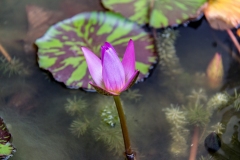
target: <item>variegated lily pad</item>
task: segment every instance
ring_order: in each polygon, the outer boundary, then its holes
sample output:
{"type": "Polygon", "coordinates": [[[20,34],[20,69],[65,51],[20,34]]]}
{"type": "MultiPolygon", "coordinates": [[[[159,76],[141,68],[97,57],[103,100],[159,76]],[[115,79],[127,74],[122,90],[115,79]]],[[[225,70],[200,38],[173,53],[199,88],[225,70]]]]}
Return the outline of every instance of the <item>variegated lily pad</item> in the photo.
{"type": "Polygon", "coordinates": [[[183,23],[184,22],[189,19],[194,18],[198,16],[197,11],[207,0],[102,0],[102,4],[107,8],[113,11],[120,13],[131,20],[136,22],[140,24],[144,24],[149,23],[149,25],[155,28],[160,28],[183,23]]]}
{"type": "Polygon", "coordinates": [[[16,150],[14,146],[10,143],[11,137],[11,135],[8,130],[4,122],[3,121],[3,120],[0,116],[0,159],[2,159],[6,160],[10,157],[12,157],[14,152],[16,152],[16,150]]]}
{"type": "Polygon", "coordinates": [[[80,47],[84,46],[90,48],[95,54],[100,55],[100,48],[104,43],[105,41],[110,42],[118,53],[120,57],[123,57],[129,38],[134,41],[136,56],[136,67],[140,72],[139,81],[148,75],[149,70],[156,61],[157,55],[154,50],[153,38],[140,27],[134,23],[117,14],[106,12],[85,12],[87,13],[82,13],[58,23],[49,29],[42,38],[37,39],[36,43],[39,48],[38,53],[40,67],[49,70],[57,81],[64,82],[69,88],[82,88],[90,91],[92,88],[89,84],[91,77],[88,71],[87,65],[80,47]]]}
{"type": "Polygon", "coordinates": [[[4,144],[10,141],[11,137],[11,135],[8,130],[4,122],[3,121],[3,120],[0,116],[0,143],[3,144],[4,144]]]}

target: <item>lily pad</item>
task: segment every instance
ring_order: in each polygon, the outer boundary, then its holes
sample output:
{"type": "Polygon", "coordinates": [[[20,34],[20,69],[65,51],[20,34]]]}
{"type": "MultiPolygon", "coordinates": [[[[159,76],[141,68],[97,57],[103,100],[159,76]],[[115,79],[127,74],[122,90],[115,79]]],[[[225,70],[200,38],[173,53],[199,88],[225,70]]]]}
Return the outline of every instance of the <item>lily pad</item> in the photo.
{"type": "Polygon", "coordinates": [[[10,143],[11,137],[11,135],[8,130],[4,122],[3,121],[3,120],[0,116],[0,159],[2,159],[7,160],[8,158],[13,156],[12,154],[17,151],[16,150],[15,147],[10,143]]]}
{"type": "Polygon", "coordinates": [[[8,130],[4,122],[3,121],[3,120],[0,116],[0,144],[4,144],[10,141],[11,137],[11,135],[8,130]]]}
{"type": "Polygon", "coordinates": [[[157,55],[154,49],[154,41],[152,37],[139,26],[135,23],[130,21],[118,14],[107,12],[85,12],[60,22],[50,28],[43,37],[37,39],[36,43],[39,48],[38,53],[39,60],[38,61],[40,67],[50,71],[56,80],[64,83],[70,88],[82,88],[88,90],[94,90],[88,83],[92,80],[88,70],[86,62],[80,47],[84,46],[89,48],[100,57],[100,48],[104,43],[105,41],[110,42],[118,53],[120,58],[122,58],[129,40],[130,38],[134,41],[136,57],[136,67],[140,72],[139,81],[148,76],[149,71],[157,60],[157,55]]]}
{"type": "Polygon", "coordinates": [[[113,11],[120,13],[131,20],[136,22],[140,24],[144,24],[149,23],[149,25],[155,28],[159,28],[164,27],[180,24],[190,19],[195,18],[198,16],[197,10],[208,0],[102,0],[102,2],[103,6],[113,11]]]}
{"type": "Polygon", "coordinates": [[[13,156],[12,154],[16,151],[14,147],[12,147],[14,146],[10,144],[12,143],[7,142],[9,143],[4,144],[0,144],[0,159],[2,160],[6,160],[13,156]]]}

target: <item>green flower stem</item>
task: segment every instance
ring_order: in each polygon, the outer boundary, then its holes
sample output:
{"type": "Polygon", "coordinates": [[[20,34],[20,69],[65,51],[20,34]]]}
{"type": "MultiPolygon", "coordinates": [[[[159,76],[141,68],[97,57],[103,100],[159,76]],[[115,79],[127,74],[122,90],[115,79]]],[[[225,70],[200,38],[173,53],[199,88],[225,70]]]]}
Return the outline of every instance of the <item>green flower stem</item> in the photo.
{"type": "Polygon", "coordinates": [[[126,155],[134,155],[132,149],[131,150],[130,140],[127,127],[126,122],[126,121],[123,109],[120,98],[119,96],[113,96],[118,112],[119,117],[122,130],[123,138],[124,139],[125,151],[126,155]]]}

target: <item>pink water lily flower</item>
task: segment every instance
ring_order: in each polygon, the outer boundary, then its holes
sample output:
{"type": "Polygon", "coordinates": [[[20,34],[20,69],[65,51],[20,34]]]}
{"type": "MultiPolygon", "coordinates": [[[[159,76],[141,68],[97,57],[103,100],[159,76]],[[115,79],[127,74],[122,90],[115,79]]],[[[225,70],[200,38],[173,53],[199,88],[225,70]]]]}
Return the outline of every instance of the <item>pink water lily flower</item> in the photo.
{"type": "Polygon", "coordinates": [[[132,40],[128,41],[128,45],[123,58],[121,62],[117,54],[117,53],[111,44],[107,42],[101,47],[101,59],[98,57],[91,51],[88,48],[84,47],[81,48],[84,54],[88,67],[90,73],[94,82],[90,82],[91,85],[99,92],[106,95],[120,95],[120,93],[129,88],[136,80],[139,73],[140,72],[135,69],[135,58],[134,45],[132,40]]]}

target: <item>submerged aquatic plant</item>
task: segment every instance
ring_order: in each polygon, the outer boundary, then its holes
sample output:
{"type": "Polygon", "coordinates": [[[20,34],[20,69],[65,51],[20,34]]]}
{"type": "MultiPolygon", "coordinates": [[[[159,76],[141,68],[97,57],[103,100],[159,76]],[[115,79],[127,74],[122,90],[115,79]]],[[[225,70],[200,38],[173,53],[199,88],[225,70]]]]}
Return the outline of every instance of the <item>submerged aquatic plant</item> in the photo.
{"type": "Polygon", "coordinates": [[[89,126],[89,122],[90,123],[85,117],[84,121],[80,119],[74,120],[70,126],[70,131],[79,138],[80,136],[84,134],[89,126]]]}
{"type": "Polygon", "coordinates": [[[240,95],[236,89],[234,91],[234,96],[230,98],[235,102],[233,102],[233,106],[238,112],[240,109],[240,95]]]}
{"type": "Polygon", "coordinates": [[[198,91],[194,89],[193,89],[191,93],[188,97],[191,101],[192,102],[196,105],[199,105],[201,101],[206,101],[207,100],[207,96],[205,90],[201,88],[198,90],[198,91]]]}
{"type": "Polygon", "coordinates": [[[111,127],[115,127],[116,123],[119,123],[119,119],[118,114],[116,108],[115,109],[113,105],[109,105],[111,106],[106,106],[101,110],[100,114],[102,121],[111,127]]]}
{"type": "Polygon", "coordinates": [[[223,124],[219,122],[218,123],[212,126],[211,125],[212,130],[218,134],[219,135],[223,134],[223,132],[222,132],[225,128],[223,124]]]}
{"type": "Polygon", "coordinates": [[[237,111],[239,111],[240,109],[240,98],[239,98],[235,100],[233,106],[236,110],[237,111]]]}
{"type": "Polygon", "coordinates": [[[170,134],[172,138],[172,141],[170,147],[170,152],[175,156],[182,156],[186,154],[187,148],[187,144],[186,137],[187,137],[189,133],[188,129],[186,129],[186,125],[188,124],[186,117],[186,113],[183,111],[181,111],[179,106],[178,105],[174,106],[175,105],[171,104],[170,107],[163,109],[163,110],[165,113],[167,121],[171,124],[171,130],[170,134]]]}
{"type": "Polygon", "coordinates": [[[186,113],[183,111],[181,111],[179,106],[174,106],[172,103],[169,108],[166,108],[162,110],[166,113],[165,114],[167,119],[169,123],[170,123],[175,126],[177,127],[175,128],[180,128],[180,127],[185,125],[187,124],[186,117],[186,113]]]}
{"type": "Polygon", "coordinates": [[[100,93],[106,95],[112,95],[114,99],[117,108],[121,126],[124,141],[125,149],[125,153],[126,159],[131,160],[135,159],[135,155],[131,148],[129,135],[128,134],[128,130],[126,125],[126,121],[124,113],[119,95],[122,92],[126,90],[132,86],[136,80],[139,73],[139,71],[135,69],[135,54],[133,42],[132,40],[129,40],[127,48],[123,57],[123,59],[121,62],[115,50],[110,43],[106,42],[101,49],[102,54],[101,57],[101,61],[92,51],[82,46],[82,50],[86,59],[89,71],[92,77],[94,82],[89,83],[100,93]]]}
{"type": "Polygon", "coordinates": [[[230,96],[226,93],[221,93],[221,92],[216,94],[212,97],[211,97],[207,104],[207,109],[211,112],[212,112],[216,109],[220,109],[226,105],[229,101],[230,100],[230,96]]]}
{"type": "Polygon", "coordinates": [[[29,74],[29,73],[28,69],[24,67],[24,63],[23,63],[18,59],[14,57],[15,58],[12,58],[10,62],[3,58],[0,58],[0,70],[2,70],[4,74],[7,74],[10,78],[13,75],[25,75],[29,74]]]}
{"type": "Polygon", "coordinates": [[[73,99],[69,99],[68,97],[67,102],[65,105],[65,108],[66,112],[72,116],[76,114],[80,114],[87,106],[87,102],[81,98],[76,98],[78,97],[74,96],[73,99]]]}
{"type": "Polygon", "coordinates": [[[189,123],[197,126],[206,126],[208,124],[209,120],[211,114],[205,111],[207,110],[202,106],[204,105],[197,105],[193,106],[190,106],[190,107],[186,109],[187,114],[187,118],[189,121],[189,123]]]}
{"type": "Polygon", "coordinates": [[[95,98],[93,103],[96,104],[97,104],[97,108],[100,108],[100,110],[104,108],[102,107],[111,106],[114,104],[114,101],[111,97],[107,96],[97,95],[97,97],[95,98]]]}
{"type": "Polygon", "coordinates": [[[13,75],[28,75],[29,73],[29,72],[28,68],[24,67],[24,65],[20,60],[15,58],[16,57],[11,58],[11,57],[1,44],[0,45],[0,53],[2,53],[4,57],[5,58],[1,57],[0,58],[0,70],[2,70],[4,74],[8,74],[9,78],[10,77],[13,75]]]}
{"type": "Polygon", "coordinates": [[[187,142],[188,141],[187,136],[189,132],[187,128],[189,123],[194,127],[192,141],[190,151],[189,160],[195,160],[197,155],[197,150],[198,144],[202,142],[203,139],[209,131],[214,132],[219,135],[221,135],[225,129],[225,126],[219,122],[212,126],[208,127],[210,120],[211,116],[213,115],[213,111],[217,109],[221,109],[226,106],[227,106],[231,103],[237,102],[240,96],[235,89],[235,94],[233,97],[223,92],[219,92],[214,95],[208,100],[204,89],[197,90],[193,90],[191,95],[188,97],[187,106],[182,106],[182,110],[178,105],[171,105],[170,107],[163,110],[165,113],[167,121],[171,124],[170,134],[172,138],[172,141],[170,145],[170,152],[176,155],[182,155],[186,154],[187,142]],[[182,146],[186,145],[185,150],[178,146],[182,146]],[[200,135],[200,130],[202,132],[200,135]]]}
{"type": "Polygon", "coordinates": [[[110,101],[104,97],[100,101],[95,103],[95,108],[96,106],[99,110],[99,114],[93,118],[88,114],[87,107],[87,102],[81,97],[77,98],[75,95],[72,99],[68,98],[65,107],[67,113],[75,117],[75,120],[73,120],[69,128],[70,132],[75,136],[79,138],[85,134],[90,131],[92,132],[97,142],[99,140],[102,142],[108,147],[109,151],[113,151],[114,154],[118,156],[122,154],[123,144],[120,125],[118,114],[113,102],[114,101],[110,101]],[[104,103],[101,102],[106,102],[104,103]]]}
{"type": "Polygon", "coordinates": [[[174,160],[176,157],[185,156],[188,148],[187,141],[186,142],[185,138],[180,138],[180,140],[176,141],[172,141],[170,147],[170,152],[173,154],[174,160]]]}
{"type": "Polygon", "coordinates": [[[143,96],[139,93],[139,89],[128,89],[127,91],[123,93],[123,97],[130,100],[135,100],[133,101],[138,102],[142,97],[143,96]]]}
{"type": "Polygon", "coordinates": [[[198,158],[198,160],[211,160],[212,158],[213,157],[205,156],[207,157],[203,156],[200,156],[202,157],[198,158]]]}
{"type": "Polygon", "coordinates": [[[240,95],[235,88],[234,92],[234,96],[230,98],[232,99],[229,99],[233,101],[233,109],[234,107],[236,111],[239,111],[240,109],[240,95]]]}
{"type": "Polygon", "coordinates": [[[172,78],[182,73],[183,71],[178,58],[176,54],[175,43],[175,41],[178,35],[178,31],[175,30],[171,28],[167,28],[162,31],[163,32],[158,32],[156,38],[156,44],[159,56],[159,63],[161,67],[161,71],[166,75],[171,77],[172,78]]]}
{"type": "Polygon", "coordinates": [[[96,140],[98,140],[102,141],[108,146],[108,150],[114,152],[114,154],[118,155],[122,155],[122,148],[124,148],[123,138],[121,133],[121,129],[119,125],[118,125],[114,127],[106,127],[106,124],[103,124],[93,130],[93,132],[95,136],[96,140]]]}

